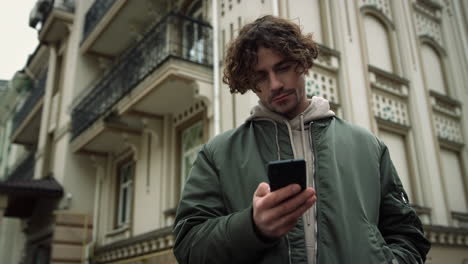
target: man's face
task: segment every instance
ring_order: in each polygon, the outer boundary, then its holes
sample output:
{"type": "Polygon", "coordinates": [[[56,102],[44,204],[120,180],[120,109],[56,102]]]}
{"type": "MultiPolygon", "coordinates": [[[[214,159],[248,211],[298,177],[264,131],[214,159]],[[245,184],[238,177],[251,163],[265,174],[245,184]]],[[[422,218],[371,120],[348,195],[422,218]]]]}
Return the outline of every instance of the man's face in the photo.
{"type": "Polygon", "coordinates": [[[260,47],[257,52],[258,61],[254,68],[254,76],[258,91],[254,91],[259,98],[263,105],[272,111],[291,119],[304,111],[307,107],[309,103],[305,94],[305,83],[303,69],[296,70],[297,63],[288,59],[271,49],[260,47]]]}

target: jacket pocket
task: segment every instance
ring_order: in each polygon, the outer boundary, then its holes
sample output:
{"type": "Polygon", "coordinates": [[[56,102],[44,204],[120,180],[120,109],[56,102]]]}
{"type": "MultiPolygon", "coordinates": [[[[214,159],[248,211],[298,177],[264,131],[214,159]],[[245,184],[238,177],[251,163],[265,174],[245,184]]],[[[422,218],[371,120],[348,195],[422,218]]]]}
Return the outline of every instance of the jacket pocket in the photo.
{"type": "Polygon", "coordinates": [[[399,264],[397,263],[399,263],[395,257],[394,256],[391,250],[387,245],[385,241],[380,232],[376,226],[371,224],[368,224],[369,232],[369,240],[372,253],[376,259],[380,262],[377,263],[399,264]]]}

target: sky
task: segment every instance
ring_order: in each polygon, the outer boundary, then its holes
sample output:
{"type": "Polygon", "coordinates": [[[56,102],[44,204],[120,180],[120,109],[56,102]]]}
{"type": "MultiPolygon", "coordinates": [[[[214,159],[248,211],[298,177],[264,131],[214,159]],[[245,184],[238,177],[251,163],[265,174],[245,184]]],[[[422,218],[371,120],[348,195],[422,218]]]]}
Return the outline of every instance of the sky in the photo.
{"type": "Polygon", "coordinates": [[[16,71],[21,69],[24,67],[29,54],[33,53],[38,43],[37,32],[35,29],[29,27],[29,14],[37,0],[16,0],[10,1],[4,0],[0,0],[0,79],[8,80],[11,79],[16,71]]]}

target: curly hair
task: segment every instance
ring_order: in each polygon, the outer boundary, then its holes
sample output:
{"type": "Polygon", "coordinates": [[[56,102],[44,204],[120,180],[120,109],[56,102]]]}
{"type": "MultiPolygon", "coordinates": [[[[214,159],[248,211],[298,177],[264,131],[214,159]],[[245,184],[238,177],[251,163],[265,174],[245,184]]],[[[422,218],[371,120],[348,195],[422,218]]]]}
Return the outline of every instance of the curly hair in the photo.
{"type": "Polygon", "coordinates": [[[278,53],[296,63],[297,63],[296,70],[299,69],[305,72],[313,66],[313,60],[317,58],[318,54],[318,48],[316,44],[312,39],[312,34],[303,34],[300,27],[296,24],[286,19],[275,17],[270,15],[266,15],[242,27],[237,38],[230,43],[228,47],[224,63],[225,63],[223,82],[229,85],[230,93],[239,93],[243,94],[249,90],[257,91],[257,86],[253,74],[255,65],[257,64],[257,52],[259,47],[263,47],[275,50],[278,53]]]}

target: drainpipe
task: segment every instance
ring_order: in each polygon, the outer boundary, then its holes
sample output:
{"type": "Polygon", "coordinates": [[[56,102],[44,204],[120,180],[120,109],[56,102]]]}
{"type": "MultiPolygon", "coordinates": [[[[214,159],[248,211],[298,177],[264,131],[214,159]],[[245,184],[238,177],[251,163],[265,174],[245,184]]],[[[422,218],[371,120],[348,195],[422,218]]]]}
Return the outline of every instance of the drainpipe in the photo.
{"type": "Polygon", "coordinates": [[[214,135],[220,134],[220,86],[219,79],[220,75],[219,56],[219,52],[218,29],[219,25],[218,14],[218,0],[212,0],[212,7],[213,41],[213,68],[214,96],[213,101],[214,99],[214,135]]]}
{"type": "MultiPolygon", "coordinates": [[[[84,249],[85,251],[84,255],[85,259],[85,263],[89,264],[90,262],[89,258],[94,255],[94,248],[97,242],[98,236],[98,230],[100,214],[100,208],[99,208],[101,200],[101,189],[105,171],[102,164],[107,164],[107,160],[93,156],[91,158],[95,166],[96,170],[96,178],[94,194],[95,195],[94,199],[93,216],[93,227],[90,242],[86,244],[84,249]]],[[[85,232],[88,232],[88,228],[89,227],[85,226],[85,232]]]]}
{"type": "Polygon", "coordinates": [[[278,0],[272,0],[272,15],[275,16],[279,16],[279,4],[278,0]]]}

